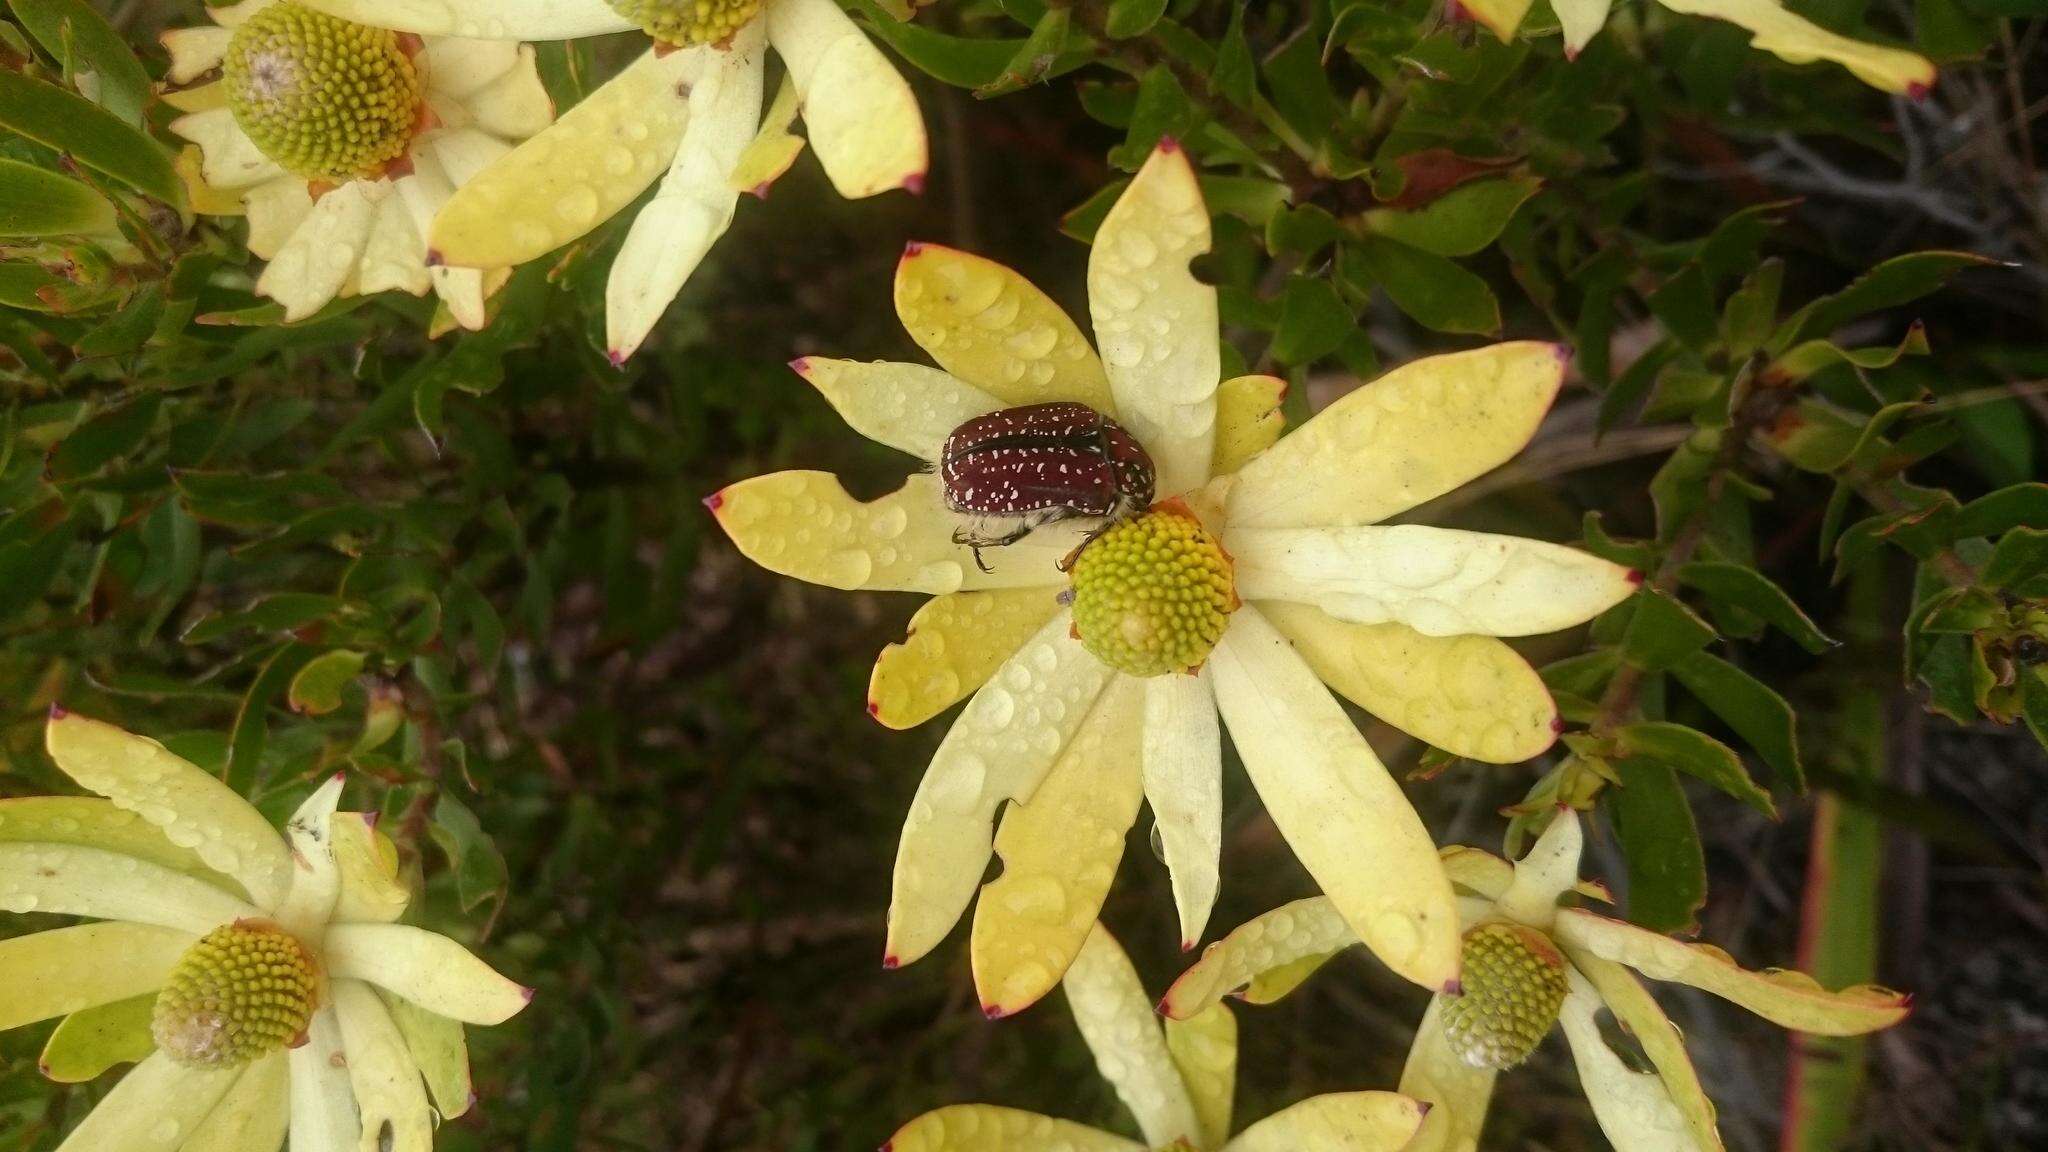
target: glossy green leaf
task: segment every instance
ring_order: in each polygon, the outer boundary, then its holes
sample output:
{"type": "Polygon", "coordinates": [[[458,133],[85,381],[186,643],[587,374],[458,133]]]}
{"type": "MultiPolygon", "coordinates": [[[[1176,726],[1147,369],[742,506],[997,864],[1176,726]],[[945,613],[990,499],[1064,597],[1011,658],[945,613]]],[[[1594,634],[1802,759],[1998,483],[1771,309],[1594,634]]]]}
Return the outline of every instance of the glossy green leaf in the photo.
{"type": "Polygon", "coordinates": [[[25,237],[106,233],[114,230],[116,217],[111,204],[85,184],[66,176],[14,160],[0,159],[0,236],[25,237]]]}
{"type": "Polygon", "coordinates": [[[1625,726],[1615,734],[1616,744],[1623,757],[1647,759],[1696,777],[1775,819],[1776,807],[1769,794],[1752,780],[1738,755],[1722,743],[1694,729],[1679,724],[1657,721],[1644,721],[1625,726]]]}
{"type": "Polygon", "coordinates": [[[1711,598],[1739,608],[1766,621],[1809,652],[1818,655],[1828,650],[1835,644],[1784,591],[1754,568],[1732,563],[1697,561],[1680,567],[1679,579],[1682,584],[1699,590],[1711,598]]]}
{"type": "Polygon", "coordinates": [[[1781,783],[1795,791],[1804,791],[1805,781],[1799,755],[1794,712],[1780,694],[1740,668],[1708,652],[1699,651],[1676,663],[1671,672],[1681,685],[1739,735],[1771,767],[1781,783]]]}
{"type": "Polygon", "coordinates": [[[1916,300],[1941,288],[1960,271],[1993,263],[1990,259],[1967,252],[1925,251],[1896,257],[1876,265],[1838,293],[1818,299],[1799,310],[1780,326],[1770,343],[1774,350],[1782,351],[1808,338],[1824,337],[1854,318],[1916,300]]]}
{"type": "Polygon", "coordinates": [[[85,0],[7,0],[15,16],[51,56],[59,61],[72,84],[122,121],[140,127],[150,92],[150,77],[118,31],[85,0]]]}
{"type": "Polygon", "coordinates": [[[1020,39],[990,39],[955,36],[934,31],[920,23],[892,18],[872,0],[853,0],[853,6],[867,16],[867,30],[920,70],[945,83],[964,88],[978,88],[996,81],[1027,41],[1020,39]]]}
{"type": "Polygon", "coordinates": [[[1424,326],[1440,332],[1490,335],[1498,332],[1501,325],[1499,305],[1491,289],[1483,279],[1443,257],[1383,238],[1371,237],[1346,248],[1356,252],[1363,267],[1400,310],[1424,326]]]}
{"type": "Polygon", "coordinates": [[[1541,188],[1541,180],[1531,176],[1464,183],[1421,208],[1405,211],[1371,209],[1362,216],[1364,226],[1378,234],[1437,255],[1452,257],[1472,255],[1492,244],[1523,204],[1541,188]]]}
{"type": "Polygon", "coordinates": [[[1644,758],[1627,758],[1612,763],[1621,783],[1603,793],[1628,868],[1627,916],[1635,924],[1663,933],[1689,933],[1697,929],[1697,912],[1705,902],[1707,890],[1704,856],[1690,806],[1671,766],[1644,758]]]}
{"type": "Polygon", "coordinates": [[[1661,671],[1695,653],[1716,638],[1715,630],[1684,604],[1654,589],[1644,588],[1630,600],[1632,612],[1620,645],[1629,662],[1649,671],[1661,671]]]}
{"type": "Polygon", "coordinates": [[[1332,353],[1354,330],[1355,320],[1327,278],[1293,277],[1284,290],[1280,322],[1269,351],[1283,365],[1305,364],[1332,353]]]}
{"type": "Polygon", "coordinates": [[[181,208],[185,201],[183,183],[173,169],[169,155],[159,144],[109,111],[63,88],[0,68],[0,126],[56,150],[141,193],[181,208]]]}
{"type": "Polygon", "coordinates": [[[1983,584],[1991,588],[2009,588],[2021,585],[2048,571],[2048,530],[2015,527],[2000,538],[1979,576],[1983,584]]]}
{"type": "Polygon", "coordinates": [[[1105,30],[1112,39],[1124,40],[1142,35],[1153,27],[1164,13],[1167,0],[1111,0],[1105,18],[1105,30]]]}
{"type": "Polygon", "coordinates": [[[295,711],[311,715],[321,715],[338,709],[342,705],[344,689],[362,672],[365,661],[364,653],[343,649],[337,649],[320,654],[304,665],[292,679],[287,692],[288,705],[295,711]]]}
{"type": "Polygon", "coordinates": [[[503,900],[508,880],[508,872],[502,854],[468,808],[445,791],[440,794],[429,827],[429,834],[446,855],[455,875],[460,903],[465,911],[473,911],[484,902],[503,900]]]}

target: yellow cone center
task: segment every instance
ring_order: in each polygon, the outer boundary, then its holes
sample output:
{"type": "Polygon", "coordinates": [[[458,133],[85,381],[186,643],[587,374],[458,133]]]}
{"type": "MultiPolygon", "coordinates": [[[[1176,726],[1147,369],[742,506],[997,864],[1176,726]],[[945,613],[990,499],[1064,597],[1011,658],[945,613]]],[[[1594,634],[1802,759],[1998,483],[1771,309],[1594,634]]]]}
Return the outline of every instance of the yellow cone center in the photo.
{"type": "Polygon", "coordinates": [[[306,1030],[316,1006],[319,973],[314,959],[299,939],[264,921],[242,921],[212,930],[186,951],[157,996],[151,1028],[157,1048],[179,1063],[194,1068],[221,1069],[237,1067],[294,1043],[306,1030]]]}
{"type": "Polygon", "coordinates": [[[1500,1070],[1512,1068],[1525,1061],[1557,1021],[1568,987],[1562,956],[1545,934],[1523,925],[1496,923],[1473,928],[1464,938],[1462,953],[1462,994],[1444,999],[1442,1018],[1451,1049],[1472,1067],[1500,1070]]]}
{"type": "Polygon", "coordinates": [[[1074,627],[1085,647],[1106,664],[1133,675],[1150,676],[1193,670],[1204,661],[1222,635],[1237,602],[1231,563],[1226,553],[1193,515],[1163,507],[1113,526],[1084,547],[1071,568],[1074,627]]]}
{"type": "Polygon", "coordinates": [[[336,183],[379,175],[390,162],[402,157],[418,123],[423,94],[421,74],[394,31],[358,25],[284,0],[263,9],[236,28],[224,59],[223,74],[230,107],[238,125],[265,155],[291,173],[305,179],[336,183]]]}
{"type": "Polygon", "coordinates": [[[607,0],[611,7],[623,17],[640,25],[651,37],[665,44],[682,47],[724,43],[759,13],[764,0],[607,0]]]}

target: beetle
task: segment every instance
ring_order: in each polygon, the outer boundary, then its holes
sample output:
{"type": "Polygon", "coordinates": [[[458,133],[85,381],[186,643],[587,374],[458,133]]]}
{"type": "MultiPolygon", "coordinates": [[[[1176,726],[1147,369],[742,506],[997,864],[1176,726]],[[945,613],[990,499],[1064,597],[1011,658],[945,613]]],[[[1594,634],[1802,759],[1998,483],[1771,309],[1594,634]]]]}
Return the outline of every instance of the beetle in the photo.
{"type": "Polygon", "coordinates": [[[965,421],[948,436],[940,453],[939,468],[948,509],[973,518],[953,533],[953,541],[973,547],[977,565],[988,572],[980,549],[1013,544],[1039,526],[1074,517],[1121,517],[1151,504],[1156,473],[1145,449],[1117,421],[1078,402],[1051,402],[1004,409],[965,421]]]}

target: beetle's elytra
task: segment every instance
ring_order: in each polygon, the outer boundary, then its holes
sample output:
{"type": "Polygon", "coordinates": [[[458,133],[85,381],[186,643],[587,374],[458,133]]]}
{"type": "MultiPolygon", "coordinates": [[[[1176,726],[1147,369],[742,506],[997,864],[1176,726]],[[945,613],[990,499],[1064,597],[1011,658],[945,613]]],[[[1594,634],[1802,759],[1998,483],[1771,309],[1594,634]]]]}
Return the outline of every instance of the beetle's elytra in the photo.
{"type": "Polygon", "coordinates": [[[1068,518],[1118,516],[1150,505],[1156,480],[1152,462],[1141,445],[1114,420],[1079,402],[1053,402],[1005,409],[966,421],[945,440],[939,463],[948,508],[974,519],[953,534],[956,542],[979,548],[1012,544],[1038,526],[1068,518]]]}

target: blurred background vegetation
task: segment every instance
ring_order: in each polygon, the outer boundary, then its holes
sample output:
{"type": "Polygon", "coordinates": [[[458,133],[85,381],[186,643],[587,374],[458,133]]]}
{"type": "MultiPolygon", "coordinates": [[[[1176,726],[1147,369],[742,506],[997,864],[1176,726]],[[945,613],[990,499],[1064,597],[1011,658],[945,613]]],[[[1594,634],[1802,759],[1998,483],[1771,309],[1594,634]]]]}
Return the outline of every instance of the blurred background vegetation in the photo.
{"type": "MultiPolygon", "coordinates": [[[[1604,824],[1588,862],[1640,920],[1689,919],[1703,877],[1702,934],[1752,966],[1799,963],[1834,983],[1874,977],[1917,993],[1911,1021],[1860,1046],[1810,1045],[1699,994],[1667,989],[1733,1148],[2015,1149],[2048,1147],[2048,763],[2016,704],[1951,668],[2032,671],[1982,625],[1917,639],[1910,680],[1902,624],[1944,556],[1981,566],[1991,537],[2047,527],[2039,443],[2048,420],[2048,191],[2038,175],[2048,64],[2032,0],[1815,0],[1793,6],[1826,25],[1913,42],[1944,66],[1939,87],[1918,101],[1875,93],[1833,66],[1792,67],[1748,48],[1740,30],[1633,3],[1571,64],[1541,3],[1511,45],[1420,0],[1309,5],[1181,0],[1135,35],[1107,37],[1102,5],[947,0],[885,38],[915,63],[935,161],[924,195],[844,203],[808,157],[738,222],[625,372],[604,360],[601,284],[623,223],[514,278],[490,330],[428,339],[429,304],[394,296],[346,302],[290,327],[260,306],[233,220],[182,226],[166,204],[114,190],[153,239],[127,264],[76,238],[0,237],[0,673],[6,794],[66,790],[39,747],[51,701],[169,741],[283,814],[325,772],[351,770],[351,803],[379,808],[426,894],[421,914],[541,991],[530,1012],[472,1037],[481,1107],[441,1132],[447,1150],[863,1149],[929,1107],[981,1099],[1129,1130],[1055,998],[1011,1021],[982,1019],[959,938],[905,971],[879,970],[890,861],[901,816],[945,721],[891,734],[861,715],[869,663],[915,608],[913,597],[843,594],[774,578],[740,561],[698,502],[728,481],[782,466],[835,470],[863,497],[894,487],[908,463],[851,435],[784,364],[802,354],[921,360],[886,305],[895,257],[906,240],[935,240],[1006,261],[1083,317],[1084,236],[1107,188],[1166,131],[1192,140],[1213,174],[1227,340],[1243,365],[1289,375],[1296,420],[1393,363],[1500,334],[1576,344],[1580,376],[1521,460],[1423,518],[1569,541],[1586,526],[1662,561],[1688,531],[1672,502],[1707,503],[1687,549],[1768,574],[1838,646],[1816,653],[1709,597],[1720,653],[1790,702],[1811,787],[1630,647],[1627,615],[1528,647],[1539,664],[1599,648],[1648,671],[1635,704],[1727,740],[1774,789],[1778,820],[1693,781],[1651,841],[1672,881],[1604,824]],[[1812,334],[1851,349],[1909,345],[1905,359],[1828,360],[1798,385],[1849,431],[1859,454],[1801,453],[1783,409],[1743,416],[1744,373],[1781,353],[1743,344],[1741,291],[1770,324],[1890,258],[1925,249],[1975,253],[1909,265],[1812,334]],[[1477,244],[1393,242],[1365,213],[1420,210],[1474,179],[1501,186],[1477,244]],[[1995,490],[2026,506],[1973,536],[1902,537],[1995,490]],[[1713,486],[1688,454],[1733,415],[1746,421],[1713,486]],[[1866,546],[1828,544],[1867,515],[1866,546]],[[1869,510],[1829,512],[1838,484],[1869,510]]],[[[1242,1117],[1316,1092],[1393,1084],[1423,997],[1358,954],[1276,1007],[1243,1010],[1242,1117]]],[[[1395,771],[1438,769],[1409,790],[1439,840],[1499,847],[1507,806],[1577,780],[1559,757],[1511,767],[1443,763],[1391,729],[1367,730],[1395,771]]],[[[1556,1039],[1496,1096],[1489,1148],[1604,1148],[1556,1039]]],[[[1312,888],[1230,764],[1223,891],[1211,935],[1312,888]]],[[[1181,970],[1165,876],[1141,819],[1105,914],[1156,989],[1181,970]]],[[[0,1148],[48,1148],[105,1085],[58,1091],[37,1076],[38,1028],[0,1036],[0,1148]]],[[[96,6],[157,76],[156,32],[204,18],[194,2],[109,0],[96,6]]],[[[67,61],[21,0],[0,30],[0,71],[63,83],[67,61]]],[[[544,50],[544,70],[563,107],[638,48],[598,40],[544,50]]],[[[1596,732],[1615,666],[1554,675],[1596,732]]],[[[11,121],[0,158],[81,173],[11,121]]],[[[2041,594],[2022,580],[1992,597],[2006,606],[2041,594]]]]}

